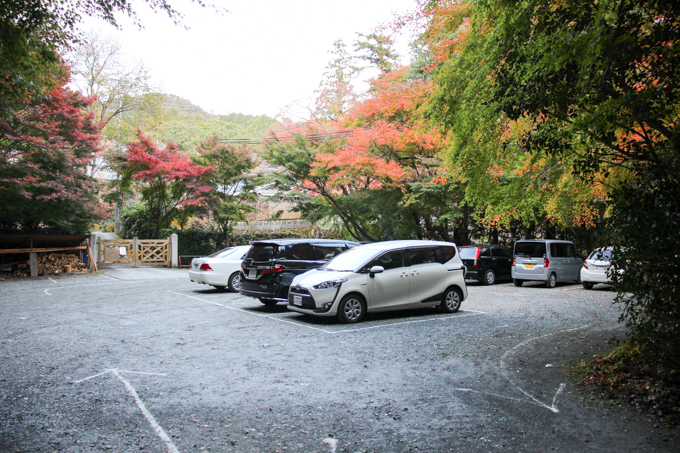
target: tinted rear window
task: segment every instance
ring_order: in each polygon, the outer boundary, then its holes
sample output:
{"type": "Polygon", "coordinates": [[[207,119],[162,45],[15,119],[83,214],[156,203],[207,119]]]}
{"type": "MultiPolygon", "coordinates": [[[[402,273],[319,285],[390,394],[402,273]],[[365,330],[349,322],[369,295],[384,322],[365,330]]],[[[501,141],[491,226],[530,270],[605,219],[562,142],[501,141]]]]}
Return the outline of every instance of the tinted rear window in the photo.
{"type": "Polygon", "coordinates": [[[249,251],[246,258],[251,258],[255,261],[269,261],[274,260],[278,258],[278,245],[274,244],[254,244],[249,251]]]}
{"type": "Polygon", "coordinates": [[[546,256],[546,244],[543,242],[518,242],[515,244],[515,248],[514,252],[515,256],[535,257],[542,258],[546,256]]]}

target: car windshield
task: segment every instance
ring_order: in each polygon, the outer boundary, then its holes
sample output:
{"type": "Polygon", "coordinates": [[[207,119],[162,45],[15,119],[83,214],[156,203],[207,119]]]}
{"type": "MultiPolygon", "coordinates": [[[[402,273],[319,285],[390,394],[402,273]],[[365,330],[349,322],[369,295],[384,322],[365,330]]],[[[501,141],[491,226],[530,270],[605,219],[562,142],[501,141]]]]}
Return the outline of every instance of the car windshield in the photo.
{"type": "Polygon", "coordinates": [[[359,270],[362,266],[376,255],[379,251],[372,249],[350,249],[338,255],[320,268],[322,269],[332,271],[344,271],[353,272],[359,270]]]}
{"type": "Polygon", "coordinates": [[[478,247],[463,247],[459,249],[460,258],[463,259],[475,259],[477,255],[477,253],[478,247]]]}

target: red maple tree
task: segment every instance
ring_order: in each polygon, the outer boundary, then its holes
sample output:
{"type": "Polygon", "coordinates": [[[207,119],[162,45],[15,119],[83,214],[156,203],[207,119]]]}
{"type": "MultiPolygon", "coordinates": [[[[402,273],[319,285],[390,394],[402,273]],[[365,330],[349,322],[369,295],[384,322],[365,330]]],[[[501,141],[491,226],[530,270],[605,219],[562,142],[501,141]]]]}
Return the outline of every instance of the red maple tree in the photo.
{"type": "Polygon", "coordinates": [[[121,187],[128,188],[135,182],[139,183],[143,201],[146,206],[147,221],[145,226],[147,238],[155,238],[160,229],[169,227],[173,220],[207,207],[211,186],[203,178],[214,171],[213,167],[202,166],[195,163],[185,154],[178,151],[178,146],[171,142],[161,149],[148,137],[144,136],[142,132],[138,130],[138,140],[128,144],[125,158],[119,162],[119,169],[123,177],[121,187]]]}
{"type": "Polygon", "coordinates": [[[100,128],[91,115],[84,113],[84,109],[91,101],[63,86],[41,97],[32,100],[26,108],[14,112],[5,120],[0,120],[0,217],[0,231],[12,233],[18,232],[27,233],[41,232],[64,233],[80,233],[88,231],[92,222],[102,216],[104,209],[97,199],[96,182],[87,174],[87,168],[94,156],[100,151],[99,144],[100,128]]]}

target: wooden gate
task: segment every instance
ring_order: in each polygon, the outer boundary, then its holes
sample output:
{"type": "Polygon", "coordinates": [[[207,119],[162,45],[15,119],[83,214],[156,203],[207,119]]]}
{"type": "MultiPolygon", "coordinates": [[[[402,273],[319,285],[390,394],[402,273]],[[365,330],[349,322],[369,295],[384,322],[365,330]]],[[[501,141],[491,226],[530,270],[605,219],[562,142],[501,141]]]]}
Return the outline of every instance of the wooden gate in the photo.
{"type": "Polygon", "coordinates": [[[170,239],[158,240],[140,240],[136,238],[129,240],[120,239],[110,240],[100,240],[98,250],[98,264],[130,265],[133,267],[146,264],[157,264],[170,266],[171,258],[170,239]]]}

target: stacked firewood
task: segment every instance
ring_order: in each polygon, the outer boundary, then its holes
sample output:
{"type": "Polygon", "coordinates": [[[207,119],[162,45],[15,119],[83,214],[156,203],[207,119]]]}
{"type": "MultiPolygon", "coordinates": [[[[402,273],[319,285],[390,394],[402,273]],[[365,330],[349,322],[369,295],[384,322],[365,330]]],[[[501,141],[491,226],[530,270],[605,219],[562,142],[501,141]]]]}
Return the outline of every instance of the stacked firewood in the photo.
{"type": "MultiPolygon", "coordinates": [[[[87,266],[75,255],[71,253],[38,253],[37,256],[38,275],[51,274],[56,274],[72,272],[79,272],[87,270],[87,266]]],[[[18,276],[30,276],[30,263],[28,261],[17,265],[13,275],[18,276]]]]}

